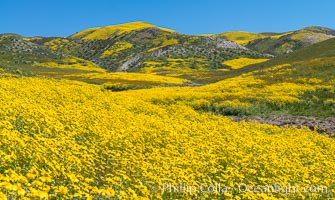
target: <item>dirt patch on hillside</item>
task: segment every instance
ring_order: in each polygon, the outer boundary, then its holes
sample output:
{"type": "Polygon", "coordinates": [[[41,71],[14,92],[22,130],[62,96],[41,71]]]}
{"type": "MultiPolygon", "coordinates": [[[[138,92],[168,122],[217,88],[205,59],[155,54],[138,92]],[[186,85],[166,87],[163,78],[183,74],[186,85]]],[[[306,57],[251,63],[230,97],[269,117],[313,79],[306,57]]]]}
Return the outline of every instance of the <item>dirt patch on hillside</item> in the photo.
{"type": "Polygon", "coordinates": [[[330,135],[335,133],[335,117],[328,118],[324,119],[319,119],[315,117],[307,117],[303,116],[295,117],[280,116],[266,117],[251,116],[245,117],[240,117],[232,116],[230,118],[237,122],[244,121],[256,121],[256,122],[269,124],[276,125],[281,127],[288,126],[293,126],[299,128],[303,127],[307,127],[312,130],[316,130],[321,133],[326,133],[330,135]]]}

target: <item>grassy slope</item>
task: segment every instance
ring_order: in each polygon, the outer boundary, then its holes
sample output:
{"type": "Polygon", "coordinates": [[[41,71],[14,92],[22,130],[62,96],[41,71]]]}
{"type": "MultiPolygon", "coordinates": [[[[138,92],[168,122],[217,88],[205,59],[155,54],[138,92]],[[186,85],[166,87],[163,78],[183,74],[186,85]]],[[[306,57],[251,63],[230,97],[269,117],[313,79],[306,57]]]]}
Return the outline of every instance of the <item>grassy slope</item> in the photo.
{"type": "Polygon", "coordinates": [[[166,96],[165,100],[161,98],[153,102],[158,104],[171,105],[177,102],[192,106],[195,110],[213,112],[217,114],[241,116],[263,116],[265,117],[277,115],[300,116],[314,116],[320,118],[331,117],[335,115],[335,59],[334,44],[335,38],[327,41],[307,47],[284,57],[226,72],[218,72],[209,78],[213,79],[218,78],[225,79],[216,83],[194,88],[187,88],[172,92],[167,95],[163,92],[159,96],[166,96]]]}
{"type": "Polygon", "coordinates": [[[213,36],[219,37],[223,37],[241,44],[249,48],[259,52],[268,53],[274,55],[282,55],[288,52],[292,52],[315,43],[323,41],[335,36],[335,31],[331,29],[320,27],[307,27],[302,29],[294,31],[283,33],[261,33],[239,32],[230,32],[218,34],[213,36]]]}
{"type": "Polygon", "coordinates": [[[252,71],[265,69],[276,65],[291,63],[308,61],[309,60],[320,58],[332,57],[335,56],[335,37],[334,39],[330,39],[304,48],[288,54],[271,59],[269,61],[258,64],[250,65],[233,71],[227,72],[225,72],[221,74],[220,75],[226,78],[230,77],[234,77],[242,75],[244,73],[252,72],[252,71]]]}
{"type": "Polygon", "coordinates": [[[251,51],[231,49],[217,48],[218,44],[222,43],[221,38],[226,38],[248,46],[252,49],[266,53],[281,54],[285,51],[290,50],[297,50],[312,43],[326,39],[329,35],[335,35],[333,30],[319,27],[311,27],[292,32],[282,33],[268,33],[254,34],[246,32],[233,32],[215,35],[211,35],[211,38],[206,36],[188,36],[179,34],[170,30],[163,29],[147,23],[138,22],[128,24],[90,29],[75,34],[68,38],[63,39],[59,38],[38,38],[33,41],[60,52],[77,56],[89,60],[93,61],[100,66],[111,71],[118,71],[123,70],[137,72],[153,73],[161,75],[184,78],[199,83],[208,83],[218,81],[233,74],[240,74],[239,71],[231,70],[231,66],[223,64],[226,61],[242,57],[247,58],[259,58],[264,57],[264,55],[251,51]],[[125,68],[121,67],[123,64],[132,59],[136,60],[125,68]],[[311,37],[313,41],[309,41],[311,37]]]}
{"type": "MultiPolygon", "coordinates": [[[[333,182],[335,174],[335,145],[332,139],[308,130],[289,127],[283,128],[268,125],[245,122],[235,123],[228,118],[200,112],[207,111],[228,115],[272,115],[276,114],[309,115],[321,117],[335,116],[335,56],[334,39],[305,48],[289,55],[263,63],[221,73],[229,77],[225,80],[200,87],[176,87],[126,91],[117,93],[104,90],[101,86],[74,81],[52,79],[36,77],[20,77],[0,76],[0,125],[1,129],[0,164],[1,198],[15,199],[15,197],[37,199],[185,199],[286,199],[326,199],[335,197],[333,193],[283,192],[253,192],[240,192],[236,188],[228,192],[172,192],[159,190],[162,184],[169,183],[177,185],[187,183],[193,186],[222,184],[224,186],[232,186],[236,184],[267,187],[275,183],[284,186],[325,186],[330,192],[335,190],[333,182]]],[[[10,65],[19,65],[22,69],[29,66],[30,53],[19,53],[15,50],[10,53],[18,58],[10,65]]],[[[9,58],[5,51],[1,51],[2,59],[9,58]]],[[[8,65],[7,60],[2,60],[1,65],[8,65]]],[[[65,69],[57,67],[59,73],[65,69]]],[[[143,75],[142,79],[149,78],[143,75]]]]}
{"type": "Polygon", "coordinates": [[[194,192],[171,192],[167,189],[160,189],[163,184],[169,183],[178,185],[185,184],[195,186],[219,184],[230,187],[241,184],[243,188],[247,184],[267,187],[274,184],[285,186],[313,186],[318,185],[327,187],[329,192],[335,189],[333,182],[335,174],[335,145],[334,140],[308,130],[292,128],[283,128],[267,125],[243,122],[235,123],[227,118],[193,111],[195,107],[206,106],[206,99],[225,94],[222,90],[231,88],[226,86],[231,80],[216,85],[199,88],[162,88],[128,91],[116,93],[103,90],[99,86],[72,81],[22,77],[20,78],[0,78],[0,125],[1,129],[0,140],[0,165],[1,197],[11,199],[21,198],[36,199],[201,199],[327,199],[335,196],[330,193],[284,192],[241,192],[236,188],[227,192],[194,192]],[[188,103],[187,98],[199,96],[200,100],[188,103]],[[162,104],[168,100],[171,104],[162,104]]]}
{"type": "MultiPolygon", "coordinates": [[[[224,66],[223,70],[219,70],[215,68],[208,70],[209,66],[213,67],[213,59],[218,61],[223,59],[220,54],[208,60],[209,52],[201,52],[199,55],[207,58],[192,58],[192,51],[186,51],[185,58],[170,58],[165,56],[159,57],[143,57],[149,61],[143,61],[143,67],[141,72],[176,77],[182,79],[170,79],[170,84],[165,81],[163,85],[173,85],[188,82],[184,79],[192,80],[201,83],[210,83],[233,77],[239,76],[245,73],[262,70],[272,66],[288,63],[293,64],[298,68],[305,65],[310,59],[334,55],[333,48],[331,48],[334,44],[334,38],[295,52],[260,64],[252,65],[245,67],[239,66],[240,69],[231,70],[231,66],[224,66]],[[293,63],[297,61],[302,61],[299,63],[293,63]]],[[[10,66],[7,61],[1,63],[9,69],[15,72],[17,68],[28,74],[31,72],[34,74],[58,78],[64,78],[77,80],[100,84],[107,83],[108,87],[116,88],[117,90],[143,88],[154,86],[162,86],[159,76],[153,81],[143,81],[136,75],[130,79],[129,76],[110,76],[103,73],[98,75],[89,70],[82,70],[82,68],[76,68],[71,65],[61,68],[47,67],[43,65],[27,63],[23,62],[19,63],[10,63],[10,66]]],[[[218,40],[210,40],[208,43],[208,37],[192,37],[178,34],[156,28],[152,29],[143,28],[138,31],[130,31],[118,39],[119,42],[123,41],[133,44],[130,49],[141,50],[143,44],[151,44],[145,48],[149,50],[155,46],[160,46],[166,41],[176,40],[192,47],[196,46],[202,48],[206,48],[206,46],[214,46],[218,40]]],[[[90,40],[86,43],[86,40],[76,40],[68,38],[31,38],[29,40],[39,44],[43,44],[54,50],[63,49],[59,52],[66,52],[66,43],[71,43],[70,48],[75,42],[79,44],[84,43],[92,45],[98,44],[102,45],[109,40],[90,40]]],[[[44,51],[38,50],[38,52],[49,52],[49,54],[42,53],[44,61],[50,61],[46,55],[52,54],[56,56],[53,61],[60,64],[67,64],[61,61],[63,55],[55,51],[40,47],[44,51]]],[[[116,55],[107,55],[107,59],[118,59],[123,56],[131,54],[132,50],[127,53],[127,48],[116,55]]],[[[221,51],[226,57],[235,58],[234,54],[240,55],[244,51],[226,50],[221,51]]],[[[332,67],[333,60],[326,61],[314,62],[313,66],[326,62],[332,67]]],[[[316,73],[322,78],[325,74],[317,71],[316,73]]],[[[272,34],[264,34],[273,37],[278,37],[278,35],[272,34]]],[[[21,58],[21,52],[15,52],[21,58]]],[[[24,40],[24,42],[35,45],[28,41],[24,40]]],[[[301,70],[303,69],[297,71],[304,72],[309,70],[301,70]]],[[[175,44],[183,47],[186,45],[175,44]]],[[[3,53],[4,57],[10,57],[3,53]]],[[[73,47],[72,51],[77,50],[73,47]]],[[[304,73],[303,76],[308,76],[304,73]]],[[[146,78],[152,80],[153,78],[146,78]]]]}
{"type": "Polygon", "coordinates": [[[178,69],[188,70],[188,74],[194,73],[193,77],[197,76],[196,72],[201,71],[215,71],[219,68],[224,69],[230,69],[221,62],[239,57],[256,58],[261,58],[265,55],[250,50],[227,48],[221,48],[225,40],[211,37],[182,35],[170,30],[161,28],[145,23],[131,23],[127,24],[90,29],[77,33],[68,38],[40,38],[32,39],[32,41],[38,44],[42,44],[49,48],[65,54],[69,54],[89,60],[93,61],[100,66],[111,71],[150,71],[158,74],[162,74],[166,75],[179,73],[178,69]],[[186,60],[191,58],[198,59],[204,59],[202,63],[194,62],[190,63],[186,60]],[[138,57],[137,59],[125,68],[121,67],[124,63],[138,57]],[[184,61],[176,62],[170,62],[168,58],[175,59],[185,59],[184,61]],[[147,65],[151,62],[159,62],[159,65],[147,65]]]}
{"type": "Polygon", "coordinates": [[[40,38],[25,39],[17,35],[7,34],[9,35],[0,35],[0,61],[1,73],[8,73],[22,76],[42,76],[54,78],[58,78],[76,80],[97,84],[105,84],[106,88],[116,90],[147,88],[161,86],[181,85],[190,82],[187,80],[176,77],[162,77],[157,75],[128,73],[129,74],[112,74],[101,68],[92,62],[69,55],[64,54],[37,44],[30,42],[32,40],[44,40],[40,38]]]}
{"type": "Polygon", "coordinates": [[[278,105],[269,103],[257,105],[255,105],[255,109],[248,111],[250,115],[266,115],[277,114],[302,115],[309,116],[330,117],[335,115],[335,105],[333,100],[335,96],[334,84],[335,76],[335,39],[330,39],[302,49],[287,55],[273,59],[263,63],[248,66],[230,72],[225,74],[226,78],[233,77],[242,77],[249,73],[254,77],[262,80],[266,82],[265,85],[272,85],[282,83],[282,87],[289,83],[304,84],[315,86],[313,90],[302,91],[299,96],[300,101],[284,105],[278,105]],[[285,65],[288,64],[290,65],[284,69],[274,69],[278,66],[285,65]]]}
{"type": "Polygon", "coordinates": [[[221,37],[222,37],[235,42],[242,45],[246,45],[250,42],[254,40],[268,37],[267,35],[263,34],[254,33],[248,32],[237,31],[233,32],[227,32],[218,34],[214,34],[210,36],[221,37]]]}

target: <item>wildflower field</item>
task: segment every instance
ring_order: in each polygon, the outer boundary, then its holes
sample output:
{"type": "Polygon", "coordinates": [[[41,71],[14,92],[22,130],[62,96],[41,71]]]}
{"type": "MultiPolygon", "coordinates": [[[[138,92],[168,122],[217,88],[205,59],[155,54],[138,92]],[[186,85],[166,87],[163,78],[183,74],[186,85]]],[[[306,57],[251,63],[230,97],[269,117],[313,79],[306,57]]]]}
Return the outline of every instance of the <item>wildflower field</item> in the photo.
{"type": "Polygon", "coordinates": [[[228,32],[220,34],[188,35],[144,22],[132,22],[124,24],[86,29],[66,37],[25,37],[15,34],[0,34],[0,200],[64,200],[123,199],[136,200],[215,199],[219,200],[318,199],[335,199],[335,193],[335,47],[335,30],[321,27],[311,27],[283,33],[271,33],[228,32]],[[272,118],[313,120],[308,124],[297,125],[292,120],[285,124],[270,125],[272,118]]]}
{"type": "MultiPolygon", "coordinates": [[[[332,74],[328,74],[328,79],[317,77],[308,77],[309,72],[321,69],[311,61],[309,65],[296,63],[279,65],[200,87],[172,87],[114,92],[101,85],[95,85],[73,80],[55,79],[39,77],[27,77],[2,73],[0,81],[0,199],[325,199],[333,197],[335,190],[335,144],[333,139],[306,128],[280,127],[250,122],[234,122],[228,118],[217,114],[275,113],[279,108],[293,115],[297,106],[304,107],[307,101],[313,110],[319,105],[315,98],[303,99],[305,93],[316,94],[321,91],[328,91],[329,96],[321,96],[331,103],[335,83],[332,74]],[[290,186],[300,189],[291,190],[290,186]]],[[[334,114],[334,103],[323,114],[329,116],[334,114]]],[[[316,63],[330,63],[334,58],[327,58],[316,63]]],[[[330,68],[334,65],[323,65],[330,68]]]]}

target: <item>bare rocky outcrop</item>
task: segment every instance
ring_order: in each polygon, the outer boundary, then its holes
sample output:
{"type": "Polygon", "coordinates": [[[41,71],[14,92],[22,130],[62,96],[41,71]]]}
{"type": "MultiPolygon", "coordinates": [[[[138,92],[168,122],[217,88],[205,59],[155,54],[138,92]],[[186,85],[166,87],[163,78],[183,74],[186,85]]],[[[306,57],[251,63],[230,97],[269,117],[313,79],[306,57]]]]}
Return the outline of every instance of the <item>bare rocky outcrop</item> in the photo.
{"type": "Polygon", "coordinates": [[[222,39],[220,39],[217,44],[217,48],[223,48],[234,49],[238,49],[247,50],[247,48],[234,42],[222,39]]]}
{"type": "Polygon", "coordinates": [[[138,62],[142,57],[142,55],[140,54],[138,54],[136,55],[122,64],[118,69],[117,71],[128,71],[129,68],[133,66],[135,66],[139,63],[138,62]]]}
{"type": "Polygon", "coordinates": [[[164,55],[169,49],[170,46],[166,46],[161,48],[160,48],[156,50],[151,53],[152,56],[157,57],[164,55]]]}
{"type": "Polygon", "coordinates": [[[331,35],[322,35],[322,37],[318,35],[310,35],[312,36],[307,36],[305,40],[306,43],[311,44],[312,44],[323,41],[323,40],[328,39],[334,38],[335,36],[331,35]]]}
{"type": "Polygon", "coordinates": [[[59,53],[52,51],[45,47],[25,40],[20,36],[11,34],[2,34],[1,36],[0,34],[0,39],[1,43],[0,44],[0,48],[6,50],[7,52],[22,53],[32,53],[42,55],[52,54],[53,55],[59,55],[59,53]]]}
{"type": "Polygon", "coordinates": [[[235,49],[247,50],[248,48],[245,47],[236,43],[236,42],[231,41],[221,38],[208,37],[204,37],[208,45],[209,44],[211,43],[216,44],[217,49],[218,48],[235,49]]]}

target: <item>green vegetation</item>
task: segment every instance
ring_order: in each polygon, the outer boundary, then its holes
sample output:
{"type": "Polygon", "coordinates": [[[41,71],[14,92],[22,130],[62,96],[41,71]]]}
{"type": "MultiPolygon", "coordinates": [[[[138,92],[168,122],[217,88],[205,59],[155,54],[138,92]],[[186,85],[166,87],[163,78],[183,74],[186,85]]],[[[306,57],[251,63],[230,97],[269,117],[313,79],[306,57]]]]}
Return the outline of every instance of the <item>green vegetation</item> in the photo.
{"type": "Polygon", "coordinates": [[[239,44],[256,44],[274,52],[286,45],[293,49],[301,49],[274,58],[264,55],[264,51],[258,52],[224,39],[220,36],[187,36],[145,23],[133,23],[86,30],[67,38],[45,38],[41,37],[27,38],[12,34],[0,35],[0,128],[0,199],[253,199],[329,199],[334,197],[335,158],[334,154],[335,144],[331,137],[335,137],[335,38],[307,46],[301,38],[333,34],[330,30],[318,27],[313,27],[282,34],[268,33],[256,34],[225,35],[240,40],[239,44]],[[242,183],[255,187],[272,184],[313,187],[317,184],[333,193],[307,192],[239,192],[236,188],[226,192],[198,192],[190,193],[159,191],[160,184],[177,182],[201,186],[204,182],[218,183],[229,186],[242,183]],[[248,121],[236,123],[231,120],[265,119],[260,123],[268,123],[270,117],[275,118],[285,117],[292,119],[304,118],[314,120],[306,126],[300,123],[298,128],[292,127],[293,121],[275,126],[248,121]],[[325,132],[330,135],[320,135],[316,131],[325,132]],[[276,47],[278,41],[283,43],[276,47]]]}
{"type": "MultiPolygon", "coordinates": [[[[105,89],[116,91],[161,87],[191,85],[195,86],[212,83],[250,74],[255,78],[266,82],[262,86],[250,85],[262,89],[278,84],[305,84],[301,81],[316,80],[329,83],[334,79],[335,47],[335,39],[318,42],[334,35],[334,30],[318,27],[310,27],[296,31],[284,33],[266,33],[256,34],[245,32],[232,32],[215,35],[193,36],[185,35],[166,29],[160,28],[150,24],[139,22],[115,26],[96,28],[83,31],[66,38],[58,38],[54,37],[46,38],[41,37],[25,38],[18,35],[10,34],[0,35],[0,65],[3,69],[2,73],[9,73],[18,76],[43,76],[55,78],[82,81],[95,84],[103,84],[105,89]],[[273,53],[284,46],[292,48],[293,52],[273,58],[267,56],[262,53],[273,53]],[[230,39],[258,51],[251,50],[221,38],[230,39]],[[119,73],[111,74],[107,71],[127,71],[132,73],[125,74],[119,73]],[[147,74],[146,76],[138,76],[137,72],[147,74]],[[306,37],[314,39],[308,43],[306,37]],[[291,69],[284,73],[282,69],[291,69]]],[[[327,88],[321,87],[314,90],[301,91],[300,100],[283,105],[265,101],[255,101],[251,98],[238,98],[241,103],[253,104],[250,106],[235,106],[220,103],[221,99],[213,99],[206,103],[194,106],[195,110],[215,112],[219,114],[240,116],[251,115],[267,116],[272,115],[300,115],[328,117],[334,114],[332,97],[334,93],[331,87],[327,88]]]]}
{"type": "Polygon", "coordinates": [[[319,27],[308,27],[295,31],[288,32],[282,33],[261,33],[239,32],[230,32],[213,35],[215,37],[225,38],[236,42],[245,46],[251,49],[259,52],[266,53],[277,56],[289,53],[310,45],[316,43],[329,39],[335,36],[335,31],[327,28],[319,27]]]}
{"type": "MultiPolygon", "coordinates": [[[[203,36],[192,36],[180,34],[170,30],[164,29],[145,23],[132,23],[124,25],[98,28],[96,29],[90,29],[77,33],[66,39],[62,38],[33,38],[29,41],[45,46],[62,54],[70,54],[74,56],[93,61],[103,68],[109,71],[129,71],[136,72],[141,71],[145,63],[157,61],[169,63],[168,59],[176,59],[201,58],[206,60],[205,68],[209,70],[225,67],[221,63],[224,61],[241,57],[252,58],[263,58],[267,56],[255,51],[249,50],[244,47],[232,42],[219,38],[203,36]],[[97,37],[100,33],[102,36],[97,37]]],[[[175,67],[182,67],[182,65],[177,66],[175,67]]]]}
{"type": "MultiPolygon", "coordinates": [[[[335,106],[334,102],[335,92],[335,48],[335,39],[329,39],[329,40],[312,45],[287,55],[273,59],[263,63],[252,65],[222,74],[225,78],[238,77],[250,73],[256,78],[266,82],[264,84],[269,86],[279,84],[283,84],[282,87],[289,87],[289,83],[311,85],[317,89],[302,92],[299,96],[299,101],[283,105],[264,102],[259,104],[255,104],[251,107],[247,109],[236,109],[240,111],[234,114],[239,115],[269,116],[274,115],[313,116],[324,117],[331,117],[335,115],[335,106]]],[[[219,112],[223,112],[216,108],[215,101],[212,106],[208,107],[210,111],[219,112]]],[[[240,99],[240,101],[254,103],[247,99],[240,99]]],[[[263,85],[260,89],[265,87],[263,85]]]]}

